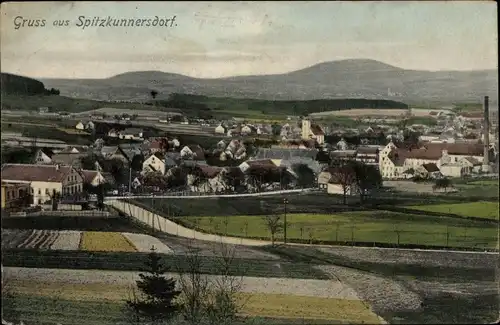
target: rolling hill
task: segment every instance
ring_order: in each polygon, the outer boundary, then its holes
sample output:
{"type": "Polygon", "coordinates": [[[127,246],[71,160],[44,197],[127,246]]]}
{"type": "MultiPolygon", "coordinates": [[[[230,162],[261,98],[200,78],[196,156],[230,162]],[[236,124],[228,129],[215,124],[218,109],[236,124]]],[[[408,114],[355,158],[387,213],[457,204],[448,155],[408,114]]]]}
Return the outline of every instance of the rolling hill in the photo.
{"type": "Polygon", "coordinates": [[[159,91],[158,99],[163,99],[172,93],[180,93],[222,97],[286,100],[299,100],[345,98],[358,98],[389,99],[408,102],[477,102],[483,95],[488,95],[493,99],[497,98],[498,82],[497,70],[467,71],[427,71],[407,70],[376,61],[363,59],[344,60],[320,63],[313,66],[283,74],[233,77],[213,79],[192,78],[184,75],[154,71],[128,72],[105,79],[40,79],[46,86],[61,89],[61,95],[73,97],[101,100],[125,100],[142,101],[150,99],[150,90],[159,91]]]}

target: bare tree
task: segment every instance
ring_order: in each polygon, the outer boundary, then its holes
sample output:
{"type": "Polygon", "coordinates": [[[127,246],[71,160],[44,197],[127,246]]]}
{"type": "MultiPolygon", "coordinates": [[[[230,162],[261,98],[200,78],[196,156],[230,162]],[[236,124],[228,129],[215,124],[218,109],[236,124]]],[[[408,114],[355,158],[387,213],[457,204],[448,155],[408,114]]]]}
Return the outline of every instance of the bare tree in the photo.
{"type": "MultiPolygon", "coordinates": [[[[238,266],[236,262],[236,250],[223,243],[215,243],[213,250],[215,257],[212,269],[219,275],[211,276],[203,275],[203,257],[194,247],[190,246],[186,257],[187,269],[182,270],[179,281],[182,293],[181,299],[183,307],[181,312],[183,320],[188,324],[193,325],[224,325],[234,324],[242,307],[244,302],[238,299],[237,293],[241,291],[242,277],[233,275],[238,266]]],[[[239,270],[242,275],[245,270],[239,270]]]]}
{"type": "Polygon", "coordinates": [[[282,224],[280,215],[269,215],[265,217],[265,219],[266,225],[271,235],[271,242],[274,247],[276,234],[283,228],[283,224],[282,224]]]}
{"type": "Polygon", "coordinates": [[[331,177],[330,182],[335,184],[339,184],[342,188],[343,196],[343,205],[347,204],[347,194],[351,189],[351,188],[355,183],[356,178],[355,177],[355,171],[349,166],[345,165],[343,166],[336,166],[330,169],[331,177]]]}

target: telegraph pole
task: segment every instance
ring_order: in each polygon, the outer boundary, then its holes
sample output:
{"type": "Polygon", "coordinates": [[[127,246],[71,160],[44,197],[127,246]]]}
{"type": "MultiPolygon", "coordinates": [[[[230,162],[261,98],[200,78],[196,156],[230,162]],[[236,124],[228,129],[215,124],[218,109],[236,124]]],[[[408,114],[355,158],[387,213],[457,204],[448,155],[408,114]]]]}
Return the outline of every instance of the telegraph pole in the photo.
{"type": "Polygon", "coordinates": [[[131,183],[132,179],[131,181],[132,173],[132,168],[130,165],[129,170],[129,182],[128,191],[130,195],[131,192],[131,183]]]}
{"type": "Polygon", "coordinates": [[[286,198],[283,200],[284,206],[284,244],[288,243],[287,242],[287,206],[288,200],[286,198]]]}

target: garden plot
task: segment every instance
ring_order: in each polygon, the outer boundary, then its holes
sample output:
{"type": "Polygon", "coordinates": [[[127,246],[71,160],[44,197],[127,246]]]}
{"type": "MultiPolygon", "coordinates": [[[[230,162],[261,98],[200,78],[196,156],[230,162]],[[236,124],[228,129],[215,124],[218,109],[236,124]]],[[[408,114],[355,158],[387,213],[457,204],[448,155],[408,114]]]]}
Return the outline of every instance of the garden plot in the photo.
{"type": "Polygon", "coordinates": [[[58,236],[58,231],[42,230],[6,230],[2,229],[2,248],[7,248],[50,249],[58,236]]]}
{"type": "Polygon", "coordinates": [[[110,252],[150,252],[153,245],[157,253],[172,254],[173,250],[156,238],[148,235],[140,234],[113,232],[95,232],[43,230],[2,229],[2,249],[10,249],[17,248],[28,249],[74,250],[110,252]]]}

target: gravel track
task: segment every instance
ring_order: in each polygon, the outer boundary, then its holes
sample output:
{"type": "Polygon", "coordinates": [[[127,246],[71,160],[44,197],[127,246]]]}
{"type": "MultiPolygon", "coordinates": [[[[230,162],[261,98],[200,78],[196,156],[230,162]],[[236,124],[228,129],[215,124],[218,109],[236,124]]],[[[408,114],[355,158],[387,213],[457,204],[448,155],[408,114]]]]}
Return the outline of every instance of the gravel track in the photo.
{"type": "Polygon", "coordinates": [[[58,231],[58,235],[57,237],[50,247],[50,249],[55,250],[79,250],[80,239],[82,234],[82,231],[58,231]]]}
{"type": "Polygon", "coordinates": [[[131,233],[122,233],[122,235],[126,237],[135,247],[139,252],[151,252],[152,245],[153,247],[154,245],[156,253],[172,254],[173,250],[156,238],[148,235],[143,234],[131,233]]]}
{"type": "MultiPolygon", "coordinates": [[[[337,280],[312,280],[268,278],[242,277],[242,286],[241,291],[251,293],[264,293],[283,294],[329,298],[335,298],[355,300],[359,300],[358,296],[354,290],[337,280]]],[[[47,282],[81,284],[95,283],[117,285],[133,285],[135,280],[139,279],[138,272],[108,271],[53,269],[45,269],[6,267],[4,269],[5,276],[13,280],[25,280],[41,282],[47,282]]],[[[219,276],[206,276],[210,279],[215,280],[222,278],[219,276]]],[[[166,275],[178,278],[178,274],[170,273],[166,275]]]]}
{"type": "Polygon", "coordinates": [[[415,310],[420,308],[422,301],[419,295],[409,290],[399,283],[393,280],[364,272],[342,267],[334,266],[317,266],[318,269],[332,276],[332,278],[339,280],[353,288],[359,297],[371,305],[375,313],[379,314],[396,310],[415,310]]]}

